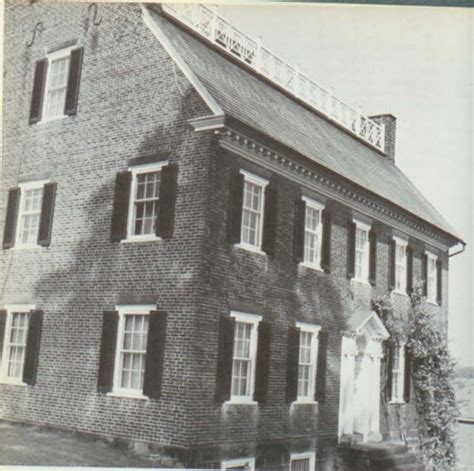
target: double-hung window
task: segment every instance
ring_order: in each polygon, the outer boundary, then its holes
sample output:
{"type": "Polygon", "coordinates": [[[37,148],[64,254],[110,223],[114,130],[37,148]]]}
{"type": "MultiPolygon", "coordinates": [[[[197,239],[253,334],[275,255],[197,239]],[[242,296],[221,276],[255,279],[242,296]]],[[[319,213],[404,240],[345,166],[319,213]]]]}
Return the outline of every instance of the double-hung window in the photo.
{"type": "Polygon", "coordinates": [[[354,274],[356,279],[367,283],[369,274],[369,236],[370,226],[367,224],[358,220],[354,220],[355,226],[355,251],[354,274]]]}
{"type": "Polygon", "coordinates": [[[260,316],[232,311],[230,316],[235,318],[235,324],[232,367],[231,402],[253,402],[253,396],[255,385],[256,359],[258,336],[258,325],[261,320],[260,316]]]}
{"type": "Polygon", "coordinates": [[[40,222],[44,185],[46,181],[36,181],[34,182],[23,183],[19,185],[20,191],[20,199],[18,219],[18,226],[16,244],[19,247],[31,247],[37,245],[38,234],[40,222]]]}
{"type": "Polygon", "coordinates": [[[264,211],[265,188],[268,183],[268,181],[242,170],[241,171],[244,177],[242,213],[240,245],[245,248],[256,251],[260,251],[262,247],[262,239],[264,211]]]}
{"type": "Polygon", "coordinates": [[[405,346],[403,342],[399,342],[393,349],[392,366],[392,396],[391,401],[397,403],[404,402],[403,396],[404,394],[405,361],[405,346]]]}
{"type": "Polygon", "coordinates": [[[322,213],[324,206],[320,203],[308,198],[304,197],[302,199],[306,202],[305,219],[304,248],[304,263],[310,266],[320,269],[321,265],[322,230],[322,213]]]}
{"type": "Polygon", "coordinates": [[[299,353],[298,370],[298,375],[297,402],[313,402],[315,395],[316,370],[317,366],[318,337],[320,326],[304,323],[297,323],[296,327],[300,329],[299,353]]]}
{"type": "Polygon", "coordinates": [[[44,105],[44,110],[43,114],[46,119],[52,119],[64,116],[64,110],[68,81],[71,49],[65,49],[48,55],[49,64],[47,77],[45,98],[44,105]]]}
{"type": "Polygon", "coordinates": [[[427,296],[427,300],[436,304],[438,295],[437,290],[437,256],[430,252],[426,252],[427,260],[427,267],[426,282],[427,284],[426,288],[427,296]]]}
{"type": "Polygon", "coordinates": [[[395,238],[395,290],[400,293],[406,293],[407,269],[407,240],[396,237],[395,238]]]}
{"type": "Polygon", "coordinates": [[[290,459],[290,471],[315,471],[315,452],[297,453],[292,453],[290,459]]]}

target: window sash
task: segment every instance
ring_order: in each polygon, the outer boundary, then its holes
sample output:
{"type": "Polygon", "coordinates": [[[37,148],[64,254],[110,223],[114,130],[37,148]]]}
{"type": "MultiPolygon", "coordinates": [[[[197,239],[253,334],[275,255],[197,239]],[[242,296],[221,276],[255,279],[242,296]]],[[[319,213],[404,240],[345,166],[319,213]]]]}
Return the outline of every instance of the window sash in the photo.
{"type": "Polygon", "coordinates": [[[437,296],[436,264],[436,258],[434,257],[428,256],[427,279],[427,298],[431,301],[435,301],[437,296]]]}
{"type": "Polygon", "coordinates": [[[3,354],[4,361],[2,368],[6,379],[15,383],[22,383],[23,371],[24,367],[26,347],[28,327],[30,313],[27,311],[21,311],[13,310],[7,312],[7,316],[5,334],[5,342],[3,354]]]}
{"type": "Polygon", "coordinates": [[[369,251],[368,234],[369,232],[366,228],[356,227],[355,240],[355,278],[359,279],[364,280],[368,279],[368,266],[369,262],[368,257],[369,251]]]}
{"type": "Polygon", "coordinates": [[[316,334],[313,332],[301,330],[300,335],[299,356],[298,373],[297,400],[308,399],[313,399],[314,395],[316,360],[316,334]]]}
{"type": "Polygon", "coordinates": [[[29,246],[37,244],[37,240],[40,222],[42,201],[43,197],[43,188],[44,182],[39,182],[36,184],[21,188],[20,201],[19,222],[16,241],[19,246],[29,246]]]}
{"type": "Polygon", "coordinates": [[[59,117],[64,115],[64,109],[66,97],[69,71],[70,51],[68,51],[67,55],[53,59],[49,59],[48,75],[47,79],[46,96],[44,112],[46,118],[59,117]]]}
{"type": "Polygon", "coordinates": [[[392,377],[392,402],[403,402],[404,382],[405,355],[404,343],[400,343],[402,344],[397,345],[393,352],[393,356],[392,377]]]}
{"type": "Polygon", "coordinates": [[[133,208],[132,235],[136,236],[145,235],[154,235],[156,232],[156,226],[158,217],[159,195],[161,180],[161,172],[158,170],[138,173],[135,176],[134,194],[133,208]]]}
{"type": "Polygon", "coordinates": [[[244,183],[242,213],[241,242],[245,244],[259,249],[261,245],[262,233],[263,209],[264,187],[254,182],[249,181],[245,178],[244,183]]]}
{"type": "Polygon", "coordinates": [[[399,291],[406,291],[406,273],[407,261],[406,246],[398,243],[396,243],[395,256],[395,289],[399,291]]]}
{"type": "Polygon", "coordinates": [[[305,229],[304,252],[304,262],[320,267],[321,249],[321,209],[310,206],[307,202],[305,217],[305,229]]]}

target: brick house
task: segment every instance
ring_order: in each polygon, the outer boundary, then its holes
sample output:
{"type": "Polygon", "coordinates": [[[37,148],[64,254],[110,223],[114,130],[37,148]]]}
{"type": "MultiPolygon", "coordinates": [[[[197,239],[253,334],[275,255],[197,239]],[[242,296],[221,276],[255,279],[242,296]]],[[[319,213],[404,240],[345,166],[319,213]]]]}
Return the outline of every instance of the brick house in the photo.
{"type": "Polygon", "coordinates": [[[364,117],[205,8],[130,4],[5,4],[3,183],[1,223],[3,228],[2,307],[0,314],[0,418],[47,425],[148,444],[189,467],[333,469],[336,444],[345,437],[356,436],[363,441],[387,439],[398,434],[400,410],[411,436],[416,436],[416,415],[411,392],[409,352],[401,345],[384,355],[384,341],[390,336],[371,305],[375,295],[390,295],[397,314],[406,317],[412,286],[422,281],[431,311],[447,325],[449,250],[462,241],[395,164],[395,118],[391,115],[364,117]]]}

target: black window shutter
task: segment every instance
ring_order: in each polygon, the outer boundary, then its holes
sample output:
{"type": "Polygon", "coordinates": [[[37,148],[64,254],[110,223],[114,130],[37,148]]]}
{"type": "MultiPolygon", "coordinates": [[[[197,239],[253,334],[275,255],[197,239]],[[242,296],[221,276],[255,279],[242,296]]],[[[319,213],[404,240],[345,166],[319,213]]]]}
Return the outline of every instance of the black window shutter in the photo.
{"type": "Polygon", "coordinates": [[[230,184],[228,217],[227,226],[227,241],[232,244],[239,243],[241,239],[241,231],[242,211],[243,201],[244,179],[244,175],[237,171],[232,175],[230,184]]]}
{"type": "Polygon", "coordinates": [[[34,386],[36,383],[38,363],[40,347],[41,336],[43,316],[43,311],[39,310],[35,310],[30,312],[28,327],[27,338],[25,353],[25,360],[23,372],[23,382],[29,385],[34,386]]]}
{"type": "Polygon", "coordinates": [[[57,183],[48,183],[44,185],[40,221],[37,241],[40,246],[49,246],[51,241],[51,235],[54,211],[57,183]]]}
{"type": "Polygon", "coordinates": [[[48,64],[48,59],[43,59],[36,62],[32,94],[30,112],[29,120],[29,124],[34,124],[41,120],[46,79],[46,75],[48,64]]]}
{"type": "Polygon", "coordinates": [[[328,332],[324,331],[320,331],[318,339],[318,355],[317,362],[316,381],[315,396],[315,400],[322,403],[325,399],[326,387],[327,359],[328,347],[328,332]]]}
{"type": "Polygon", "coordinates": [[[390,402],[392,398],[392,387],[393,371],[392,373],[393,365],[393,347],[392,343],[386,342],[385,354],[386,356],[386,375],[385,396],[386,402],[390,402]]]}
{"type": "Polygon", "coordinates": [[[287,367],[286,402],[291,403],[297,400],[298,382],[299,356],[300,334],[300,329],[290,325],[288,333],[287,367]]]}
{"type": "Polygon", "coordinates": [[[143,393],[147,396],[156,399],[160,398],[161,394],[164,361],[166,334],[167,314],[165,311],[151,311],[149,318],[149,323],[146,358],[144,376],[144,384],[143,393]]]}
{"type": "Polygon", "coordinates": [[[274,184],[270,183],[265,189],[265,197],[264,216],[263,227],[262,250],[272,257],[275,253],[277,226],[277,218],[278,204],[277,191],[274,184]]]}
{"type": "Polygon", "coordinates": [[[3,248],[5,249],[13,247],[15,243],[17,220],[20,198],[21,190],[17,187],[9,190],[8,195],[5,223],[3,241],[3,248]]]}
{"type": "Polygon", "coordinates": [[[83,48],[78,48],[71,52],[69,71],[64,114],[67,115],[74,115],[77,113],[77,109],[81,72],[83,57],[83,48]]]}
{"type": "Polygon", "coordinates": [[[7,311],[1,308],[0,313],[0,366],[2,363],[2,357],[4,341],[6,323],[7,311]]]}
{"type": "Polygon", "coordinates": [[[161,171],[160,192],[160,196],[156,231],[156,235],[162,238],[167,239],[173,236],[176,197],[177,191],[178,164],[170,164],[163,167],[161,171]]]}
{"type": "Polygon", "coordinates": [[[391,291],[395,288],[396,278],[396,241],[392,238],[390,238],[389,241],[389,290],[391,291]]]}
{"type": "Polygon", "coordinates": [[[216,393],[215,398],[217,403],[222,403],[230,399],[231,393],[232,370],[233,362],[233,349],[235,326],[235,319],[232,317],[225,316],[227,317],[221,317],[219,329],[219,344],[217,364],[216,385],[216,393]]]}
{"type": "Polygon", "coordinates": [[[355,248],[356,228],[356,224],[351,221],[348,227],[348,251],[347,272],[347,276],[349,279],[354,277],[355,273],[355,248]]]}
{"type": "Polygon", "coordinates": [[[422,275],[423,295],[427,297],[428,291],[427,273],[428,271],[428,258],[427,254],[423,254],[422,261],[422,275]]]}
{"type": "Polygon", "coordinates": [[[407,294],[411,295],[413,292],[413,250],[409,245],[406,250],[406,256],[407,270],[406,275],[407,277],[406,282],[406,286],[407,294]]]}
{"type": "Polygon", "coordinates": [[[111,236],[111,242],[119,242],[127,237],[127,225],[131,183],[132,175],[130,171],[118,172],[116,176],[114,201],[112,213],[111,236]]]}
{"type": "Polygon", "coordinates": [[[321,268],[326,272],[330,272],[331,264],[331,239],[332,221],[331,214],[326,208],[322,212],[322,236],[321,259],[321,268]]]}
{"type": "Polygon", "coordinates": [[[294,259],[298,264],[304,260],[304,252],[305,230],[306,206],[306,202],[301,199],[296,200],[295,211],[294,236],[294,244],[293,251],[294,255],[294,259]]]}
{"type": "Polygon", "coordinates": [[[103,314],[103,319],[101,343],[98,379],[98,391],[102,393],[106,393],[111,391],[113,387],[113,382],[117,334],[119,316],[117,311],[105,311],[103,314]]]}
{"type": "Polygon", "coordinates": [[[442,264],[441,260],[438,259],[436,262],[436,266],[437,284],[437,302],[440,306],[441,305],[442,301],[442,264]]]}
{"type": "Polygon", "coordinates": [[[369,233],[369,281],[371,285],[376,286],[376,279],[377,257],[377,233],[372,229],[369,233]]]}
{"type": "Polygon", "coordinates": [[[411,382],[411,374],[412,358],[410,350],[405,345],[405,357],[404,380],[404,393],[403,398],[405,402],[410,402],[411,382]]]}
{"type": "Polygon", "coordinates": [[[257,353],[256,366],[255,387],[254,400],[258,402],[264,402],[267,400],[269,376],[270,362],[271,334],[271,324],[262,320],[258,327],[258,340],[257,353]]]}

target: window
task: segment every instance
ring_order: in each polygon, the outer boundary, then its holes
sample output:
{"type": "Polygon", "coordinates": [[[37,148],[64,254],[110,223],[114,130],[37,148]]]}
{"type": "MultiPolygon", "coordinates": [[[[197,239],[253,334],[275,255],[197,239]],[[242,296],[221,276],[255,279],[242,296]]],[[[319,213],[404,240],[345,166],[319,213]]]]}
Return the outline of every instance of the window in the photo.
{"type": "Polygon", "coordinates": [[[407,269],[407,242],[406,240],[395,237],[395,291],[402,293],[406,293],[407,269]]]}
{"type": "Polygon", "coordinates": [[[404,395],[405,357],[405,347],[404,343],[400,343],[393,348],[392,369],[392,402],[404,402],[403,395],[404,395]]]}
{"type": "Polygon", "coordinates": [[[46,90],[43,116],[50,119],[64,116],[64,110],[68,81],[70,57],[70,50],[64,50],[53,54],[48,57],[49,63],[47,78],[46,90]]]}
{"type": "Polygon", "coordinates": [[[290,460],[290,471],[315,471],[315,452],[307,452],[305,453],[292,453],[290,460]]]}
{"type": "Polygon", "coordinates": [[[23,371],[25,362],[25,358],[30,312],[35,306],[23,305],[12,306],[7,308],[7,313],[2,358],[2,376],[6,382],[16,384],[23,384],[23,371]]]}
{"type": "Polygon", "coordinates": [[[265,187],[269,182],[242,170],[240,171],[244,176],[241,234],[240,242],[243,247],[259,251],[261,250],[262,242],[264,203],[264,199],[265,187]]]}
{"type": "Polygon", "coordinates": [[[262,317],[244,313],[232,312],[230,316],[235,318],[235,327],[233,351],[232,371],[231,402],[253,402],[253,396],[255,384],[256,355],[258,336],[257,328],[262,317]]]}
{"type": "Polygon", "coordinates": [[[427,295],[427,300],[436,304],[438,295],[437,290],[437,256],[427,251],[427,279],[426,281],[427,285],[426,289],[427,295]]]}
{"type": "Polygon", "coordinates": [[[130,215],[128,223],[128,240],[145,240],[156,239],[160,193],[161,177],[161,168],[168,163],[166,160],[161,162],[131,167],[132,175],[131,194],[129,212],[130,215]]]}
{"type": "Polygon", "coordinates": [[[354,274],[356,279],[364,282],[368,281],[369,269],[369,234],[370,226],[362,222],[354,220],[356,226],[355,233],[355,260],[354,267],[355,271],[354,274]]]}
{"type": "Polygon", "coordinates": [[[310,266],[320,269],[321,265],[321,252],[322,230],[322,211],[324,206],[317,202],[303,196],[303,200],[306,202],[305,219],[304,250],[304,263],[310,266]]]}
{"type": "Polygon", "coordinates": [[[303,323],[297,323],[296,327],[300,329],[299,355],[298,368],[298,379],[297,402],[313,402],[315,394],[316,368],[317,362],[318,340],[319,326],[303,323]]]}
{"type": "Polygon", "coordinates": [[[120,306],[118,309],[119,316],[117,346],[115,362],[116,366],[115,371],[113,392],[126,395],[141,395],[143,390],[144,382],[145,363],[147,351],[147,347],[149,316],[150,311],[157,308],[154,306],[120,306]]]}
{"type": "Polygon", "coordinates": [[[255,471],[255,458],[240,458],[238,459],[226,460],[222,462],[222,470],[238,470],[255,471]]]}

